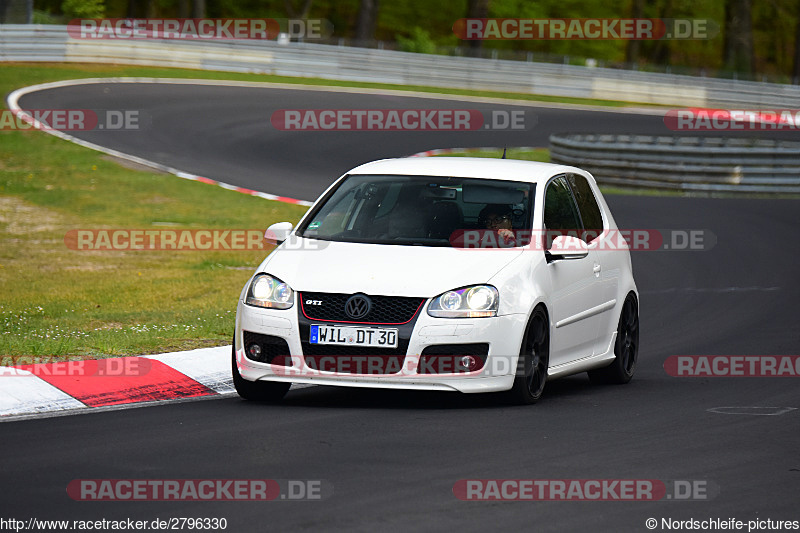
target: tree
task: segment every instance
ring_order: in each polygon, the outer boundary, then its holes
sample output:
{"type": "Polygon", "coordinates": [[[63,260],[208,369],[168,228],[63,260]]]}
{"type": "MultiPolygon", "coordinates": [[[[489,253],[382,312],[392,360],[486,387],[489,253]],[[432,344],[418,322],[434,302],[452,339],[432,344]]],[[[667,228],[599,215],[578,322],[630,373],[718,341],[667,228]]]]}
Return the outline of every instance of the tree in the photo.
{"type": "MultiPolygon", "coordinates": [[[[671,39],[659,39],[654,42],[651,54],[650,55],[650,61],[655,64],[662,65],[671,65],[671,39]]],[[[668,20],[673,18],[673,0],[666,0],[661,8],[659,15],[660,18],[668,20]]]]}
{"type": "Polygon", "coordinates": [[[296,19],[307,19],[311,8],[312,0],[302,0],[302,5],[300,9],[296,9],[294,5],[292,0],[284,0],[284,4],[289,17],[296,19]]]}
{"type": "Polygon", "coordinates": [[[792,72],[792,83],[796,85],[800,83],[800,12],[798,12],[798,19],[796,23],[795,39],[794,48],[794,60],[792,72]]]}
{"type": "MultiPolygon", "coordinates": [[[[473,19],[480,18],[488,18],[490,0],[469,0],[468,11],[467,18],[473,19]]],[[[472,40],[468,41],[469,47],[472,51],[474,55],[478,55],[479,51],[482,47],[483,41],[479,39],[477,40],[472,40]]]]}
{"type": "Polygon", "coordinates": [[[192,18],[206,18],[206,4],[205,0],[192,0],[192,18]]]}
{"type": "Polygon", "coordinates": [[[747,74],[753,74],[755,65],[754,54],[753,33],[751,11],[751,0],[725,0],[725,18],[723,64],[726,69],[747,74]]]}
{"type": "Polygon", "coordinates": [[[144,13],[140,2],[136,0],[128,0],[127,4],[126,15],[127,18],[132,18],[143,17],[144,13]]]}
{"type": "MultiPolygon", "coordinates": [[[[629,64],[633,64],[638,63],[641,46],[640,41],[632,39],[627,42],[626,53],[626,62],[629,64]]],[[[638,19],[643,18],[644,10],[644,0],[633,0],[631,7],[631,18],[638,19]]]]}
{"type": "Polygon", "coordinates": [[[359,12],[357,22],[355,36],[357,41],[362,42],[371,41],[374,37],[377,22],[379,6],[379,0],[360,0],[359,12]]]}

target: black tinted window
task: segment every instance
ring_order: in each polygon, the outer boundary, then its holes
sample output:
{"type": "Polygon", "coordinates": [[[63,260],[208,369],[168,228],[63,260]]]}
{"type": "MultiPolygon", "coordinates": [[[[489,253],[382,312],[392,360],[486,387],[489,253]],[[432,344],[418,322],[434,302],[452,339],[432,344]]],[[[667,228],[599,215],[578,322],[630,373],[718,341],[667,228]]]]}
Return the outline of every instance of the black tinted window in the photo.
{"type": "Polygon", "coordinates": [[[567,177],[578,205],[583,224],[586,231],[582,235],[583,240],[588,243],[592,242],[603,230],[603,223],[601,211],[587,179],[583,176],[570,173],[567,177]]]}
{"type": "MultiPolygon", "coordinates": [[[[533,183],[454,177],[384,175],[351,175],[320,205],[298,229],[298,235],[325,240],[385,244],[447,246],[460,246],[459,239],[466,231],[479,230],[500,231],[500,226],[489,226],[484,218],[491,210],[503,212],[492,214],[494,218],[501,217],[508,230],[530,233],[535,187],[533,183]]],[[[513,244],[519,246],[526,244],[520,239],[513,244]]]]}
{"type": "Polygon", "coordinates": [[[546,192],[544,210],[544,224],[548,230],[570,230],[574,232],[580,230],[581,226],[575,204],[564,177],[559,177],[550,182],[546,192]]]}

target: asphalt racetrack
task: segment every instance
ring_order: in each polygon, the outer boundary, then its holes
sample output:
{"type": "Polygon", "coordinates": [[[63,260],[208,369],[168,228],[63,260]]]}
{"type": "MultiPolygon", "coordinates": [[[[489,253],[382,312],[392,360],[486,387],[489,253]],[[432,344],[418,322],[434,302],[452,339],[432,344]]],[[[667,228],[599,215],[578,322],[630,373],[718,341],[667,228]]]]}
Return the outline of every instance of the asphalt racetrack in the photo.
{"type": "MultiPolygon", "coordinates": [[[[626,386],[592,386],[584,374],[548,383],[543,401],[532,407],[510,406],[497,396],[313,387],[290,392],[281,406],[258,405],[233,397],[65,417],[9,422],[0,425],[2,508],[5,516],[78,520],[187,517],[226,517],[229,531],[257,531],[313,528],[342,530],[555,531],[648,531],[646,519],[678,519],[800,520],[800,397],[797,378],[676,378],[665,373],[663,362],[671,355],[798,355],[800,340],[797,273],[799,200],[606,196],[620,228],[703,230],[714,234],[717,244],[705,251],[633,252],[634,272],[641,295],[641,347],[636,377],[626,386]],[[69,498],[65,488],[72,479],[260,479],[323,480],[334,492],[322,501],[224,502],[78,502],[69,498]],[[711,497],[689,501],[576,501],[464,502],[454,497],[453,486],[462,479],[647,479],[704,481],[711,497]]],[[[525,131],[427,132],[285,132],[271,127],[270,116],[276,109],[389,108],[514,109],[494,104],[299,90],[143,84],[102,84],[47,90],[23,97],[23,109],[138,109],[151,119],[146,130],[119,132],[70,132],[83,139],[218,180],[279,195],[311,200],[333,180],[357,163],[436,148],[479,146],[547,146],[547,136],[556,130],[669,134],[659,115],[525,107],[536,123],[525,131]]]]}

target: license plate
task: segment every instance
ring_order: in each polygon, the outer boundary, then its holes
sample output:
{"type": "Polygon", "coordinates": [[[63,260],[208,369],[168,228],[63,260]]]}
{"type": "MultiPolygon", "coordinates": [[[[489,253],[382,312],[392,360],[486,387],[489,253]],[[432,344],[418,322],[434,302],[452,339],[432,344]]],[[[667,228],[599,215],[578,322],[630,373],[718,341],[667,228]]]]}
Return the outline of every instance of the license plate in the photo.
{"type": "Polygon", "coordinates": [[[398,344],[398,338],[397,329],[388,329],[353,327],[339,326],[316,325],[311,325],[310,337],[309,341],[311,344],[332,345],[345,345],[388,348],[397,348],[398,344]]]}

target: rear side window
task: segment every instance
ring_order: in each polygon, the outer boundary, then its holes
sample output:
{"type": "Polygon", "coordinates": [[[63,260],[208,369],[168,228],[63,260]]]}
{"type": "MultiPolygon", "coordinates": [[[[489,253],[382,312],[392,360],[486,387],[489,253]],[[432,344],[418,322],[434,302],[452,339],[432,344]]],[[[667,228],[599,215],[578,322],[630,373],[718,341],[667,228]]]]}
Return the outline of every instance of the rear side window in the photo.
{"type": "Polygon", "coordinates": [[[579,209],[585,231],[580,237],[589,244],[603,232],[603,223],[602,214],[599,205],[587,180],[584,176],[573,174],[567,174],[567,180],[571,187],[579,209]]]}

